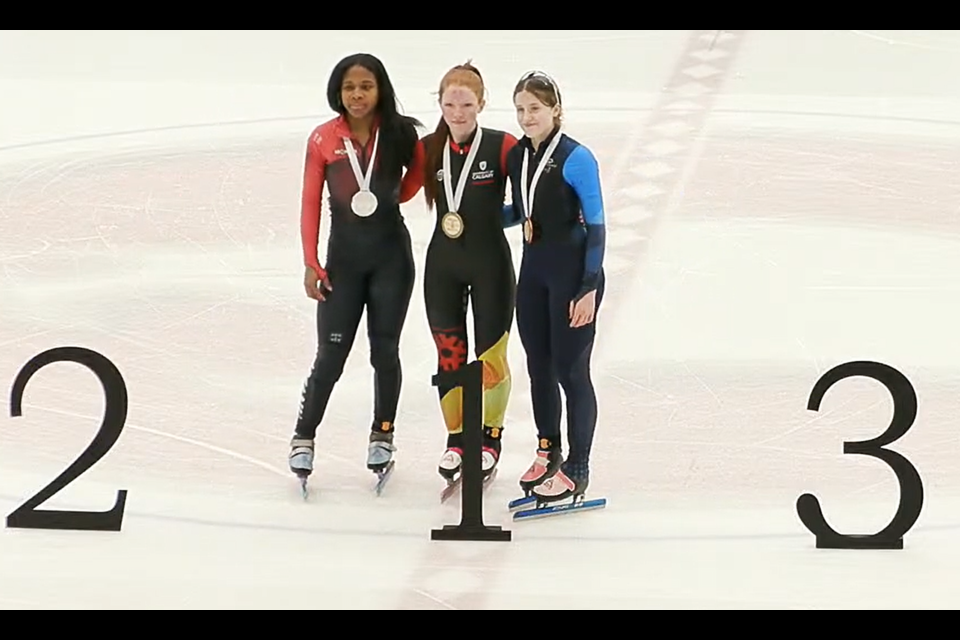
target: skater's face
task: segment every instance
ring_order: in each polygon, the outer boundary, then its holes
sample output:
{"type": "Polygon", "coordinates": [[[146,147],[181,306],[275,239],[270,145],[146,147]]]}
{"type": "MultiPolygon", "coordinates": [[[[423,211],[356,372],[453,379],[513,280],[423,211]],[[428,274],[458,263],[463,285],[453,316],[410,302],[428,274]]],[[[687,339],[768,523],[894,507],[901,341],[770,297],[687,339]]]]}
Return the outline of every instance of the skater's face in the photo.
{"type": "Polygon", "coordinates": [[[542,140],[553,130],[560,116],[560,108],[557,104],[550,105],[538,94],[528,90],[522,90],[516,94],[514,99],[518,123],[525,135],[535,140],[542,140]]]}
{"type": "Polygon", "coordinates": [[[347,71],[341,85],[341,95],[342,101],[349,115],[356,119],[363,119],[373,114],[378,103],[379,96],[376,78],[372,72],[360,66],[355,66],[347,71]]]}
{"type": "Polygon", "coordinates": [[[483,110],[484,102],[474,89],[461,84],[451,84],[444,91],[441,97],[441,106],[444,119],[450,130],[453,137],[461,141],[471,134],[476,127],[479,113],[483,110]]]}

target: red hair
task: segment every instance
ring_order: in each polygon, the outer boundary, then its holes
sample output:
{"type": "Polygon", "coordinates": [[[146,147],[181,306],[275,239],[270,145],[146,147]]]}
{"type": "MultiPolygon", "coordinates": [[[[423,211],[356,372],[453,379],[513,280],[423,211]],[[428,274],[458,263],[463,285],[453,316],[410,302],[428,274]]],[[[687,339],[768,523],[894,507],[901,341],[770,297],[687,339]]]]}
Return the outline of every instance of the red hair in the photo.
{"type": "MultiPolygon", "coordinates": [[[[424,178],[424,189],[426,201],[429,207],[433,206],[438,195],[439,187],[436,176],[442,165],[442,154],[451,131],[442,115],[434,132],[428,139],[425,150],[426,154],[424,178]]],[[[464,64],[455,66],[446,73],[441,80],[439,88],[438,99],[442,100],[444,92],[451,86],[463,86],[474,92],[479,100],[483,100],[485,93],[485,86],[479,70],[468,61],[464,64]]]]}

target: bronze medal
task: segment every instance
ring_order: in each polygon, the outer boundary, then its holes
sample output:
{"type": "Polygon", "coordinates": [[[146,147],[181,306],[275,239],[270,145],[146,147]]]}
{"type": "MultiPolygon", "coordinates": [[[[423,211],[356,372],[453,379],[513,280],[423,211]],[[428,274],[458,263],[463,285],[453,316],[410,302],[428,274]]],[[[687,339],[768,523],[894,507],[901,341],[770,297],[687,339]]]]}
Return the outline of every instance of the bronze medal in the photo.
{"type": "MultiPolygon", "coordinates": [[[[526,217],[524,225],[524,236],[527,243],[532,243],[534,236],[534,227],[531,219],[534,211],[534,197],[539,179],[564,135],[558,131],[547,148],[534,174],[532,181],[529,186],[525,177],[521,182],[520,187],[523,210],[526,217]]],[[[521,176],[527,177],[530,155],[530,149],[525,149],[521,170],[521,176]]]]}

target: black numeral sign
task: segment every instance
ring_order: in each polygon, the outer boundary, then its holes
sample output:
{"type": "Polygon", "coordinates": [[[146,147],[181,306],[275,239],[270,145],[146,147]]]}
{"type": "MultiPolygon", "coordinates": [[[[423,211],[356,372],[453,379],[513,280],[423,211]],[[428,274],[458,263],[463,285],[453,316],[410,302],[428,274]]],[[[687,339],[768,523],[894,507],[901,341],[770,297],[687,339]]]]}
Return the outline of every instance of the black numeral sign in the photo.
{"type": "Polygon", "coordinates": [[[61,491],[100,461],[117,442],[125,425],[128,406],[127,390],[120,372],[107,358],[90,350],[74,347],[63,347],[41,353],[26,364],[15,379],[11,394],[11,417],[22,417],[22,400],[28,382],[40,369],[53,363],[68,362],[78,363],[88,368],[97,376],[104,388],[106,399],[105,411],[99,431],[93,441],[71,466],[45,488],[7,517],[7,528],[60,530],[103,531],[121,531],[127,494],[126,490],[119,490],[115,506],[109,512],[53,511],[41,510],[37,508],[61,491]]]}
{"type": "MultiPolygon", "coordinates": [[[[918,521],[924,503],[924,487],[918,471],[905,457],[886,448],[904,437],[913,426],[917,415],[918,403],[915,391],[908,379],[895,369],[875,361],[848,362],[827,372],[814,386],[808,402],[808,410],[818,411],[826,392],[839,382],[852,377],[866,377],[882,383],[893,397],[894,409],[891,423],[881,435],[868,441],[844,443],[844,454],[868,456],[885,462],[896,475],[900,488],[900,501],[893,519],[882,531],[871,535],[847,535],[838,533],[826,522],[819,500],[811,494],[803,494],[795,504],[802,524],[814,535],[818,549],[903,549],[903,538],[918,521]]],[[[117,442],[124,428],[128,407],[127,389],[121,374],[110,360],[91,350],[75,347],[65,347],[46,351],[31,359],[17,375],[11,393],[11,417],[22,417],[22,401],[27,384],[40,369],[53,363],[72,362],[85,366],[99,378],[105,392],[106,407],[100,428],[93,441],[67,470],[7,517],[7,528],[101,531],[121,531],[128,491],[119,490],[114,508],[106,512],[58,511],[39,510],[39,506],[48,501],[100,461],[117,442]]],[[[481,364],[476,363],[446,380],[464,387],[465,434],[470,441],[469,452],[464,461],[465,480],[462,521],[461,526],[434,532],[434,538],[483,539],[509,540],[509,532],[483,525],[479,462],[481,415],[481,364]]],[[[441,376],[436,376],[434,385],[441,384],[441,376]]]]}
{"type": "Polygon", "coordinates": [[[844,443],[844,454],[868,456],[885,462],[895,473],[900,485],[900,501],[893,519],[885,529],[873,535],[841,535],[826,523],[818,498],[809,494],[802,495],[796,504],[799,517],[808,530],[816,536],[817,549],[903,549],[903,538],[919,519],[924,499],[924,490],[920,474],[904,456],[884,448],[903,438],[912,427],[916,418],[918,405],[916,393],[908,379],[895,369],[880,363],[865,361],[845,363],[827,372],[815,385],[808,402],[808,410],[818,411],[823,398],[829,389],[842,380],[857,376],[870,378],[883,384],[892,396],[894,405],[893,415],[890,425],[879,437],[868,441],[844,443]]]}

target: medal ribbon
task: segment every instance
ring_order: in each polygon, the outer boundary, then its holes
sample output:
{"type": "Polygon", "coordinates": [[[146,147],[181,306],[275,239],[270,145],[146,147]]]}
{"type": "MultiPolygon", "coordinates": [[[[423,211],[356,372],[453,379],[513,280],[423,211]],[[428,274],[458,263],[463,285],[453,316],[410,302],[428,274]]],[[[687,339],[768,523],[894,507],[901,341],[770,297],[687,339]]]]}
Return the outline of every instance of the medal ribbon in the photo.
{"type": "Polygon", "coordinates": [[[354,174],[361,191],[370,191],[370,186],[373,168],[375,164],[380,132],[379,127],[375,135],[373,148],[368,165],[368,170],[365,176],[361,169],[356,151],[350,138],[344,137],[345,148],[354,174]]]}
{"type": "Polygon", "coordinates": [[[522,203],[525,217],[529,220],[532,216],[533,208],[533,201],[537,184],[546,165],[552,156],[558,145],[562,136],[562,132],[557,132],[547,149],[537,168],[528,190],[527,181],[527,177],[529,166],[529,162],[530,150],[526,148],[522,164],[521,193],[522,203]]]}
{"type": "Polygon", "coordinates": [[[476,157],[478,153],[482,136],[482,129],[478,126],[477,131],[459,178],[455,196],[452,189],[452,177],[450,145],[451,141],[448,136],[445,147],[443,157],[443,179],[447,203],[449,211],[458,213],[469,175],[476,157]]]}

